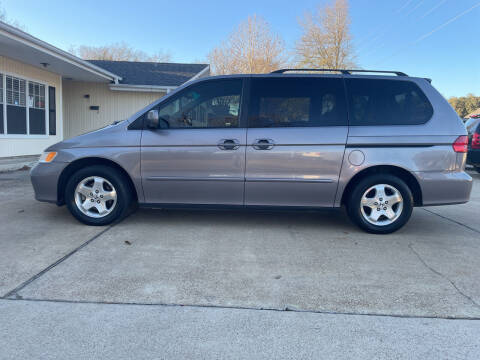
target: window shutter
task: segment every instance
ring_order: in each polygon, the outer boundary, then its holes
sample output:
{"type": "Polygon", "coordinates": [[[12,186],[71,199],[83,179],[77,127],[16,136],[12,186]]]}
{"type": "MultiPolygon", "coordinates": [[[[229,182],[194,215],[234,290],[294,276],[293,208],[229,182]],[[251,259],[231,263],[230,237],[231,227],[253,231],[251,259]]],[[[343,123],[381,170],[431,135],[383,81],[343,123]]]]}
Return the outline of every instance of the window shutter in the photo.
{"type": "Polygon", "coordinates": [[[49,92],[49,135],[56,135],[56,91],[55,87],[49,86],[48,90],[49,92]]]}

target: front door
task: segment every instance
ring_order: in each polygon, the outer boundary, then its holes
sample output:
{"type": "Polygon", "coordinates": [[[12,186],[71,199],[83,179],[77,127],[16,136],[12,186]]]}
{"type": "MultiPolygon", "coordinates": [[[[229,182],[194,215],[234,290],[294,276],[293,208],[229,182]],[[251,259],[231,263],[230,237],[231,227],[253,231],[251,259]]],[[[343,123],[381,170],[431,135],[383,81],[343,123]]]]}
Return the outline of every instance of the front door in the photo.
{"type": "Polygon", "coordinates": [[[201,82],[186,88],[171,98],[158,105],[160,124],[159,129],[145,129],[142,134],[141,149],[141,168],[144,193],[147,203],[166,204],[216,204],[243,205],[245,160],[246,129],[240,126],[240,115],[243,79],[221,79],[201,82]]]}
{"type": "Polygon", "coordinates": [[[272,77],[253,77],[251,81],[249,119],[249,126],[247,135],[245,201],[245,205],[317,207],[333,207],[348,132],[345,94],[342,78],[333,76],[329,77],[272,77]]]}

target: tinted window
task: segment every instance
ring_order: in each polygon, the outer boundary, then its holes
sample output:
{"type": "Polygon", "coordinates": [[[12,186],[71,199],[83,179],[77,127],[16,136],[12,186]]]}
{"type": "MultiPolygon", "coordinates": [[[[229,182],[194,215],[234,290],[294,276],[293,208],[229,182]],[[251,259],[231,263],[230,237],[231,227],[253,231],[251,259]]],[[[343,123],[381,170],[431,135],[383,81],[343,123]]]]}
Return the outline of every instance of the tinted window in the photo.
{"type": "Polygon", "coordinates": [[[185,128],[219,128],[238,127],[242,85],[242,79],[233,79],[231,80],[222,80],[203,82],[187,88],[178,94],[172,99],[165,103],[159,105],[158,109],[160,118],[167,122],[170,129],[185,128]]]}
{"type": "Polygon", "coordinates": [[[415,83],[408,81],[385,80],[369,79],[347,79],[346,81],[349,100],[349,115],[350,125],[414,125],[426,123],[431,117],[433,113],[433,109],[430,103],[424,94],[415,83]]]}
{"type": "Polygon", "coordinates": [[[470,118],[465,124],[465,126],[467,130],[468,133],[470,134],[475,132],[477,127],[480,123],[480,118],[470,118]]]}
{"type": "Polygon", "coordinates": [[[340,78],[286,78],[252,78],[249,124],[250,127],[309,127],[347,125],[343,83],[340,78]]]}

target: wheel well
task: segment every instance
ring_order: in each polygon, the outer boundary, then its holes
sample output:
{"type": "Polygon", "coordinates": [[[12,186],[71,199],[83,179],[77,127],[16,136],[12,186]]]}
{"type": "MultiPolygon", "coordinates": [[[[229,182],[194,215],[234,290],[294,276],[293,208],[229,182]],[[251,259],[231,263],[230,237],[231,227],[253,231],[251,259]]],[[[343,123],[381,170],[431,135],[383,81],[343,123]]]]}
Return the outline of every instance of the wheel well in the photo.
{"type": "Polygon", "coordinates": [[[62,172],[59,178],[57,186],[57,204],[62,206],[65,202],[64,195],[65,187],[70,176],[78,170],[85,167],[95,165],[102,165],[111,167],[116,169],[120,171],[128,180],[128,184],[132,191],[135,196],[135,200],[138,200],[138,196],[135,187],[131,178],[127,172],[119,165],[111,160],[100,158],[92,157],[87,158],[83,158],[75,161],[69,164],[62,172]]]}
{"type": "Polygon", "coordinates": [[[391,174],[396,176],[406,182],[412,192],[414,202],[414,206],[422,206],[423,201],[421,188],[417,180],[413,174],[406,170],[402,168],[394,166],[384,165],[380,165],[367,168],[361,171],[352,178],[347,185],[343,193],[341,201],[342,205],[346,204],[351,192],[358,183],[364,178],[373,174],[377,174],[381,173],[386,174],[391,174]]]}

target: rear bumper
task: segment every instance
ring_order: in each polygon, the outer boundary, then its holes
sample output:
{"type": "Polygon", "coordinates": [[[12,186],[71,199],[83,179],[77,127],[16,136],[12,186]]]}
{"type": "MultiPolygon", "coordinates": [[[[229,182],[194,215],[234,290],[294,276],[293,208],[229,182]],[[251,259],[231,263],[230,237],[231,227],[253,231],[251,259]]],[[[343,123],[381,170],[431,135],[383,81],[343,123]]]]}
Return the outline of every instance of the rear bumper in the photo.
{"type": "Polygon", "coordinates": [[[467,155],[467,164],[478,167],[480,167],[480,149],[469,149],[467,155]]]}
{"type": "Polygon", "coordinates": [[[36,200],[48,202],[57,203],[57,186],[59,177],[64,168],[68,165],[68,163],[54,162],[49,163],[38,163],[30,172],[30,176],[34,191],[36,200]]]}
{"type": "Polygon", "coordinates": [[[423,206],[454,204],[465,203],[469,201],[472,185],[472,178],[465,172],[417,172],[416,174],[422,190],[423,206]]]}

